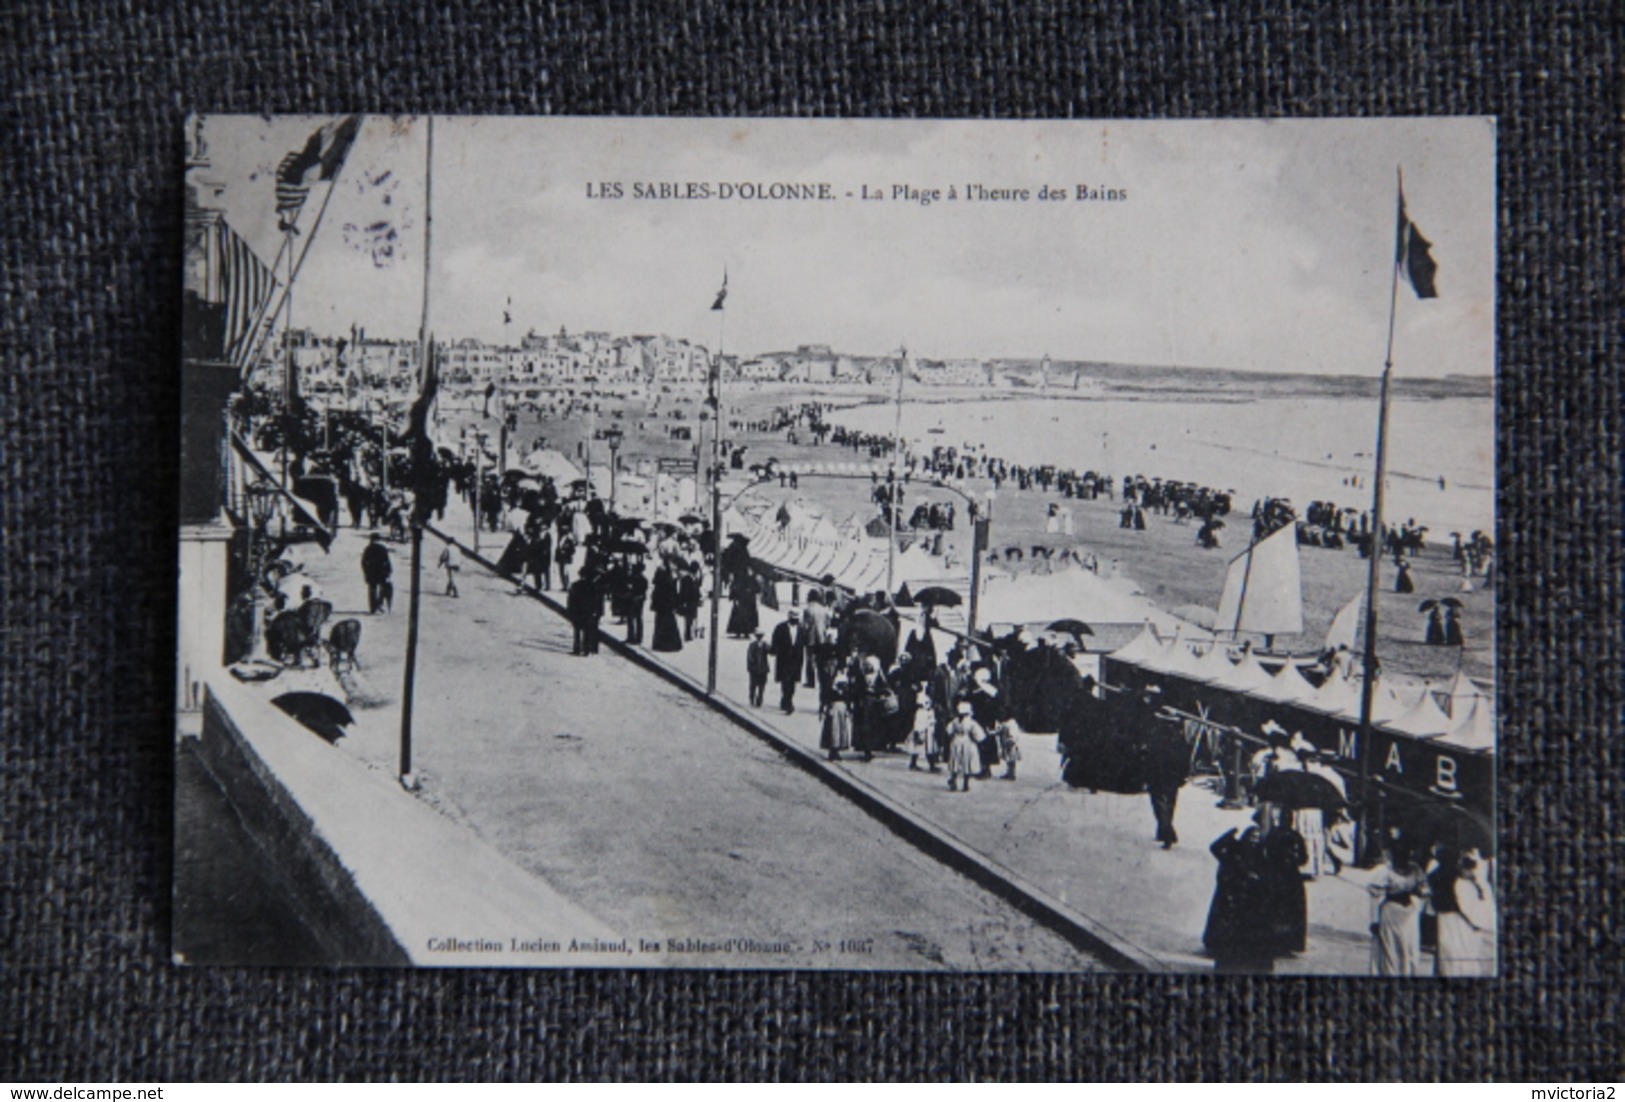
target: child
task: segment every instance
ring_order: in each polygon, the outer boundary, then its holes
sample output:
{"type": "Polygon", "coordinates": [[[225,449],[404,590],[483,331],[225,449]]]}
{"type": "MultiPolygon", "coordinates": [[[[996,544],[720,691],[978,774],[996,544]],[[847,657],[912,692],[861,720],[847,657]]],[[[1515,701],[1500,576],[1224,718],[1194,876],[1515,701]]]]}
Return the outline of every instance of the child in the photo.
{"type": "Polygon", "coordinates": [[[1016,736],[1018,729],[1014,719],[1003,722],[998,727],[995,734],[1002,756],[1006,763],[1006,770],[1001,778],[1014,781],[1016,777],[1016,766],[1021,756],[1016,736]]]}
{"type": "Polygon", "coordinates": [[[444,547],[437,563],[445,570],[446,580],[445,596],[455,598],[459,596],[456,581],[457,574],[460,569],[460,555],[455,544],[448,542],[444,547]]]}
{"type": "Polygon", "coordinates": [[[847,698],[847,684],[843,678],[835,683],[833,695],[822,706],[822,719],[820,747],[826,750],[829,761],[839,761],[841,750],[850,749],[852,744],[850,714],[847,698]]]}
{"type": "Polygon", "coordinates": [[[936,739],[936,724],[935,713],[929,698],[922,694],[919,701],[912,728],[907,740],[910,756],[909,769],[918,772],[920,756],[924,756],[931,772],[939,772],[939,750],[936,739]]]}
{"type": "Polygon", "coordinates": [[[762,707],[770,666],[769,657],[771,651],[760,630],[753,633],[753,641],[748,645],[746,658],[749,681],[749,700],[752,707],[762,707]]]}
{"type": "Polygon", "coordinates": [[[956,779],[963,778],[963,791],[968,793],[971,777],[982,770],[981,756],[975,744],[985,737],[985,732],[972,716],[972,709],[969,701],[960,701],[957,706],[957,718],[949,724],[945,732],[948,739],[947,763],[948,767],[948,787],[951,792],[957,789],[956,779]]]}

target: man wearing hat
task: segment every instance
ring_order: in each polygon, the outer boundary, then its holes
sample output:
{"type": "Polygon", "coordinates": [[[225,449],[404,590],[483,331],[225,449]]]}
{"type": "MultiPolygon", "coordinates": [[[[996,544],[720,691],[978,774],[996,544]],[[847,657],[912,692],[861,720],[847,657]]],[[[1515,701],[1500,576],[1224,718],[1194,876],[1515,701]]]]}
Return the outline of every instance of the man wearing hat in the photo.
{"type": "Polygon", "coordinates": [[[775,627],[771,643],[771,649],[774,660],[774,676],[780,686],[781,696],[780,706],[783,713],[787,715],[794,713],[793,698],[795,689],[799,681],[805,653],[805,643],[800,628],[800,614],[798,608],[790,607],[784,620],[775,627]]]}
{"type": "Polygon", "coordinates": [[[746,659],[747,672],[749,683],[749,702],[752,707],[761,707],[764,701],[766,684],[770,670],[770,648],[763,638],[763,633],[758,630],[753,633],[753,641],[747,646],[746,659]]]}
{"type": "Polygon", "coordinates": [[[368,593],[369,612],[374,616],[391,604],[391,584],[392,566],[389,549],[384,545],[379,532],[373,532],[361,558],[361,566],[368,593]]]}

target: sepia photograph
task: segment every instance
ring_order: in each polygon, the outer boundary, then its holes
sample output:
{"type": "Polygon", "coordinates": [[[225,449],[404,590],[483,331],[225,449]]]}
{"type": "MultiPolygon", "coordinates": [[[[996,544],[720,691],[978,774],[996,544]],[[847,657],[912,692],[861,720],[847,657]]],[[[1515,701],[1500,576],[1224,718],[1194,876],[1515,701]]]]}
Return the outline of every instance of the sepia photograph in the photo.
{"type": "Polygon", "coordinates": [[[1496,128],[1492,117],[1100,122],[199,115],[186,123],[173,948],[179,965],[1196,973],[1470,978],[1497,976],[1495,400],[1496,128]]]}

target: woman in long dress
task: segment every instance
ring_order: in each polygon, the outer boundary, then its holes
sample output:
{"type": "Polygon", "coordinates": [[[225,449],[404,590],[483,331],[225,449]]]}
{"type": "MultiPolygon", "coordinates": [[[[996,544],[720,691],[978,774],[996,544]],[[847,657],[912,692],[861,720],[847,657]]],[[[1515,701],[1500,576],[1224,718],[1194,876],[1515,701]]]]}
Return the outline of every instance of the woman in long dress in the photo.
{"type": "Polygon", "coordinates": [[[652,645],[653,650],[659,652],[680,652],[683,644],[677,616],[679,603],[678,584],[670,562],[664,560],[654,574],[650,603],[655,618],[652,645]]]}
{"type": "Polygon", "coordinates": [[[850,713],[846,698],[847,684],[843,678],[835,682],[833,695],[821,705],[822,716],[820,740],[820,748],[826,751],[828,761],[838,761],[840,751],[852,749],[852,734],[850,713]]]}
{"type": "Polygon", "coordinates": [[[1437,975],[1442,976],[1492,977],[1496,971],[1496,902],[1484,869],[1474,853],[1468,853],[1459,860],[1443,865],[1434,878],[1433,904],[1438,915],[1437,975]]]}
{"type": "Polygon", "coordinates": [[[747,571],[742,571],[735,578],[729,595],[732,601],[732,605],[726,630],[729,635],[738,638],[748,638],[759,628],[759,615],[757,601],[759,586],[755,578],[747,571]]]}
{"type": "Polygon", "coordinates": [[[1372,973],[1381,976],[1418,976],[1421,955],[1420,920],[1427,889],[1426,877],[1408,854],[1399,849],[1391,849],[1383,866],[1366,887],[1372,901],[1372,973]]]}

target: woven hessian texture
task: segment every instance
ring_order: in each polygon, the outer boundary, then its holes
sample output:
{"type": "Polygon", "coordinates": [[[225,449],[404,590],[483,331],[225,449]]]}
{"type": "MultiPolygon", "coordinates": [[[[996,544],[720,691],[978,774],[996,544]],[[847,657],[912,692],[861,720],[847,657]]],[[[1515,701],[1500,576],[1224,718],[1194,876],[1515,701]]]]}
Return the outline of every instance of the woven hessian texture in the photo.
{"type": "Polygon", "coordinates": [[[977,4],[781,2],[744,15],[702,6],[669,18],[626,5],[542,6],[512,18],[474,0],[372,8],[326,3],[42,3],[9,5],[0,47],[6,89],[0,351],[4,365],[4,773],[0,796],[0,1079],[395,1078],[1414,1078],[1619,1079],[1621,1070],[1620,719],[1620,163],[1618,10],[1609,3],[1336,3],[1310,15],[1261,0],[1236,0],[1217,14],[1173,5],[1002,13],[977,4]],[[1499,424],[1504,978],[1488,983],[805,974],[176,970],[168,957],[182,121],[187,112],[317,112],[374,112],[1023,117],[1489,114],[1500,116],[1499,424]]]}

